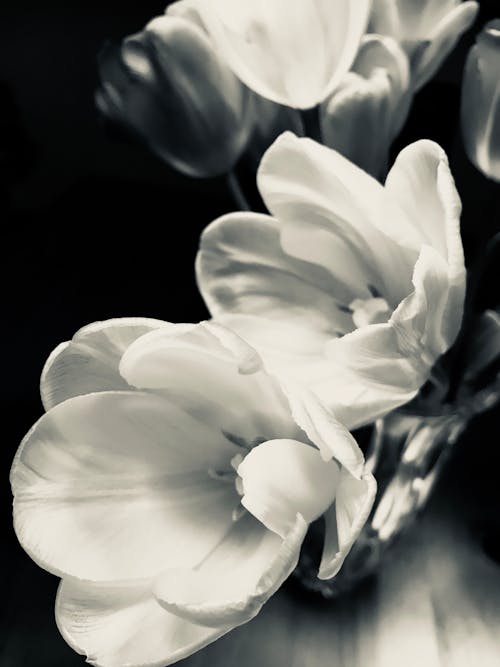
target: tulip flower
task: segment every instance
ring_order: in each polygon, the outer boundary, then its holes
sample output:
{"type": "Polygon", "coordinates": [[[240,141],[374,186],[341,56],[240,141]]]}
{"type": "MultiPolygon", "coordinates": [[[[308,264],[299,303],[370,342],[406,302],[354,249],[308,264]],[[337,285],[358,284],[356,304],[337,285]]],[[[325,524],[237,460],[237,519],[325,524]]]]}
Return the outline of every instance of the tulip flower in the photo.
{"type": "Polygon", "coordinates": [[[372,175],[380,176],[387,166],[388,153],[391,143],[400,131],[409,110],[411,101],[409,63],[405,53],[394,39],[377,35],[368,35],[363,38],[360,49],[351,70],[344,78],[332,95],[321,107],[321,125],[322,143],[337,150],[347,158],[372,175]]]}
{"type": "Polygon", "coordinates": [[[470,0],[463,2],[459,0],[425,0],[417,2],[413,0],[374,0],[370,24],[370,31],[381,34],[392,36],[397,39],[406,51],[411,61],[413,89],[416,91],[432,78],[452,50],[463,33],[474,23],[479,7],[478,2],[470,0]]]}
{"type": "Polygon", "coordinates": [[[383,186],[338,153],[313,141],[285,133],[272,145],[263,158],[258,175],[259,189],[271,214],[231,213],[213,222],[203,233],[196,267],[199,287],[213,316],[242,335],[258,349],[271,370],[306,384],[332,409],[341,422],[352,428],[369,422],[411,399],[429,378],[435,361],[453,344],[461,324],[465,285],[465,267],[459,227],[460,203],[444,152],[437,144],[423,139],[401,151],[383,186]]]}
{"type": "Polygon", "coordinates": [[[235,334],[217,324],[176,325],[150,320],[128,319],[97,323],[85,329],[51,355],[42,376],[42,394],[48,409],[23,440],[11,469],[15,529],[22,546],[41,567],[62,578],[56,602],[57,625],[67,642],[91,664],[110,667],[167,665],[180,660],[254,616],[295,567],[308,524],[324,514],[325,542],[318,576],[328,579],[336,574],[371,509],[375,491],[373,476],[365,474],[362,454],[352,437],[312,395],[288,385],[282,387],[266,372],[257,353],[235,334]]]}
{"type": "Polygon", "coordinates": [[[488,177],[500,182],[500,19],[486,24],[469,53],[464,72],[461,105],[461,124],[465,149],[469,158],[478,169],[488,177]]]}
{"type": "Polygon", "coordinates": [[[308,0],[295,0],[291,3],[286,0],[259,0],[249,3],[226,0],[181,0],[177,5],[188,3],[189,8],[195,7],[212,39],[217,51],[243,83],[260,95],[279,104],[301,109],[316,106],[330,94],[351,66],[366,28],[371,7],[371,0],[322,0],[315,2],[308,0]]]}
{"type": "Polygon", "coordinates": [[[143,31],[126,39],[119,49],[106,49],[102,55],[100,65],[101,87],[97,95],[97,106],[108,116],[132,129],[148,143],[152,150],[173,167],[190,176],[201,177],[215,176],[229,171],[240,157],[253,127],[253,95],[234,75],[214,49],[202,27],[193,20],[176,15],[168,15],[153,19],[143,31]]]}

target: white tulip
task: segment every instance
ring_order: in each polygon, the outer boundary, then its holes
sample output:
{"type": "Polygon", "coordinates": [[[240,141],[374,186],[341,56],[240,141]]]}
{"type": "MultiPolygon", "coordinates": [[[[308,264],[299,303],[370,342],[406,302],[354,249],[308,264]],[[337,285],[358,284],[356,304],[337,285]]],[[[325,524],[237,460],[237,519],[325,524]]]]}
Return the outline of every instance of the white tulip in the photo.
{"type": "Polygon", "coordinates": [[[370,31],[392,36],[398,40],[408,53],[412,67],[413,89],[417,90],[432,78],[454,47],[461,36],[474,22],[479,8],[478,2],[471,0],[464,1],[458,0],[374,0],[370,26],[370,31]]]}
{"type": "Polygon", "coordinates": [[[364,470],[363,455],[351,436],[313,396],[287,385],[284,391],[266,371],[255,351],[233,333],[216,324],[176,325],[154,321],[130,319],[98,323],[85,329],[51,355],[42,376],[42,392],[49,410],[30,430],[18,450],[11,472],[15,529],[22,546],[41,567],[62,578],[56,604],[57,624],[66,641],[92,664],[103,667],[156,666],[174,663],[255,616],[295,567],[309,522],[324,515],[326,530],[319,577],[334,577],[368,516],[374,499],[375,481],[364,470]]]}
{"type": "Polygon", "coordinates": [[[213,316],[243,335],[261,352],[269,369],[307,384],[350,429],[373,420],[411,399],[429,377],[434,362],[453,344],[461,324],[465,286],[465,270],[459,223],[461,206],[444,152],[438,145],[424,139],[403,149],[386,179],[385,187],[339,154],[311,140],[285,133],[274,143],[263,158],[258,175],[259,189],[271,214],[236,213],[223,216],[204,230],[197,262],[198,285],[213,316]]]}
{"type": "Polygon", "coordinates": [[[314,2],[310,0],[272,0],[254,0],[248,3],[231,0],[182,0],[174,5],[175,11],[184,4],[192,16],[198,16],[208,31],[218,52],[242,82],[257,93],[277,103],[297,108],[309,108],[321,103],[332,91],[349,69],[356,55],[361,38],[365,31],[371,8],[371,0],[321,0],[314,2]]]}

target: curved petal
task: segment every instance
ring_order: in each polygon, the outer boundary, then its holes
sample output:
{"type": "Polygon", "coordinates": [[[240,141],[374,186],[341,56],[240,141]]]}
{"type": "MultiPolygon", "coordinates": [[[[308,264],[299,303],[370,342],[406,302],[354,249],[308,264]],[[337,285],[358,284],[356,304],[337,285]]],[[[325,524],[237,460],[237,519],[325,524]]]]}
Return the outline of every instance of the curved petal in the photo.
{"type": "Polygon", "coordinates": [[[238,443],[243,454],[256,443],[276,437],[296,437],[300,430],[293,420],[286,398],[275,380],[267,374],[257,353],[244,340],[228,329],[215,323],[206,322],[198,325],[179,325],[169,330],[154,332],[141,338],[128,349],[122,360],[121,371],[129,382],[135,386],[161,392],[188,412],[194,414],[206,424],[223,434],[228,441],[238,443]]]}
{"type": "Polygon", "coordinates": [[[353,292],[349,282],[341,283],[337,282],[321,267],[295,259],[284,252],[280,243],[280,223],[271,217],[252,213],[236,213],[223,216],[208,226],[202,235],[196,265],[198,286],[213,316],[228,313],[239,313],[265,316],[273,320],[280,319],[288,321],[307,322],[319,331],[329,335],[337,329],[344,331],[352,328],[351,318],[338,308],[336,298],[351,299],[353,292]]]}
{"type": "Polygon", "coordinates": [[[323,459],[318,449],[306,443],[289,439],[275,439],[263,443],[251,450],[237,468],[243,494],[241,504],[270,530],[284,538],[295,522],[298,513],[309,523],[319,518],[334,501],[341,467],[331,457],[327,460],[323,459]]]}
{"type": "Polygon", "coordinates": [[[223,484],[209,472],[229,468],[229,461],[240,449],[193,413],[188,413],[163,397],[137,392],[104,392],[76,397],[58,405],[38,421],[21,444],[12,467],[11,480],[14,496],[14,526],[22,546],[39,565],[53,573],[88,579],[113,581],[154,575],[167,567],[198,563],[222,537],[231,524],[232,510],[240,501],[233,485],[223,484]]]}
{"type": "Polygon", "coordinates": [[[56,620],[60,631],[65,640],[76,652],[87,656],[87,662],[96,666],[119,667],[164,667],[184,658],[199,650],[230,630],[231,628],[209,628],[191,623],[163,609],[153,597],[149,583],[128,584],[98,584],[65,578],[60,585],[56,602],[56,620]]]}
{"type": "Polygon", "coordinates": [[[401,151],[387,177],[385,186],[388,192],[396,199],[417,232],[421,237],[421,241],[436,249],[450,266],[453,273],[463,272],[464,261],[460,233],[460,221],[461,204],[449,166],[446,154],[437,143],[427,140],[421,140],[409,145],[401,151]]]}
{"type": "Polygon", "coordinates": [[[169,324],[159,320],[144,318],[118,318],[94,323],[79,330],[70,341],[61,344],[50,354],[42,372],[40,388],[43,405],[46,410],[69,398],[98,391],[131,389],[118,372],[118,364],[123,353],[130,343],[147,332],[169,324]]]}
{"type": "MultiPolygon", "coordinates": [[[[296,384],[286,382],[282,385],[287,396],[295,419],[307,435],[310,441],[317,446],[324,461],[329,461],[332,457],[337,461],[353,475],[357,477],[361,475],[364,467],[364,456],[357,443],[347,429],[323,403],[307,389],[304,383],[296,384]]],[[[328,366],[328,362],[324,360],[322,364],[328,366]]],[[[329,369],[334,372],[335,368],[329,369]]]]}
{"type": "Polygon", "coordinates": [[[225,539],[197,570],[173,570],[164,572],[155,583],[154,592],[161,605],[175,614],[190,621],[216,627],[229,624],[233,627],[253,618],[269,598],[281,585],[294,569],[297,563],[301,545],[307,530],[307,522],[298,515],[284,538],[280,539],[277,535],[267,530],[253,516],[247,515],[239,520],[225,539]]]}
{"type": "Polygon", "coordinates": [[[419,247],[419,237],[398,204],[379,183],[337,152],[308,139],[300,139],[289,133],[285,133],[277,139],[264,156],[258,172],[258,184],[268,209],[282,222],[281,244],[288,254],[320,265],[336,277],[343,276],[346,285],[352,285],[351,298],[370,298],[371,285],[394,306],[411,291],[411,273],[419,247]]]}
{"type": "Polygon", "coordinates": [[[401,350],[401,345],[395,327],[388,324],[377,324],[363,327],[329,344],[327,354],[332,367],[329,379],[323,383],[313,383],[311,388],[334,412],[338,419],[350,429],[369,423],[413,398],[417,391],[427,378],[430,371],[430,365],[422,360],[414,350],[410,353],[407,349],[401,350]]]}
{"type": "Polygon", "coordinates": [[[471,0],[459,4],[444,15],[440,21],[433,24],[425,38],[425,45],[417,50],[416,57],[412,60],[413,80],[413,87],[416,92],[434,76],[454,47],[464,32],[472,26],[479,10],[479,3],[471,0]]]}
{"type": "Polygon", "coordinates": [[[363,527],[371,511],[374,501],[377,487],[375,479],[371,474],[365,474],[359,479],[355,478],[344,469],[341,473],[335,504],[325,513],[325,542],[318,577],[322,579],[330,579],[336,575],[363,527]]]}
{"type": "Polygon", "coordinates": [[[339,419],[352,428],[367,423],[410,400],[429,377],[430,371],[437,358],[449,348],[458,333],[463,307],[463,286],[451,281],[448,268],[443,258],[431,246],[424,246],[415,267],[413,278],[414,290],[396,309],[388,323],[368,325],[329,343],[327,347],[327,355],[331,363],[338,368],[336,373],[332,371],[329,381],[324,384],[312,384],[311,388],[332,408],[339,419]]]}
{"type": "Polygon", "coordinates": [[[284,0],[276,0],[270,3],[265,0],[256,0],[250,5],[223,0],[212,0],[199,5],[206,26],[217,48],[238,77],[251,89],[272,101],[292,107],[308,108],[320,103],[335,86],[351,65],[366,27],[371,1],[365,0],[351,3],[346,0],[322,0],[312,3],[307,0],[297,0],[292,4],[284,0]]]}

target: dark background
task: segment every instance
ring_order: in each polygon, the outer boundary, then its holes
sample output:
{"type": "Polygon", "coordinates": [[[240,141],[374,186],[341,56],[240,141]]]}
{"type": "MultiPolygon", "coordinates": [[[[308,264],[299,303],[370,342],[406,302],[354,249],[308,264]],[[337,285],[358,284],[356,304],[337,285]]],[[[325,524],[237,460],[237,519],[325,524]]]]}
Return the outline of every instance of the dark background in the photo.
{"type": "MultiPolygon", "coordinates": [[[[86,323],[111,317],[146,316],[175,321],[197,321],[208,315],[195,287],[193,265],[199,233],[214,217],[235,208],[223,179],[196,181],[178,175],[138,143],[109,128],[95,110],[93,96],[97,83],[96,55],[106,39],[117,40],[140,29],[153,15],[162,13],[165,3],[140,0],[91,4],[75,0],[66,4],[40,1],[36,3],[3,3],[0,12],[0,221],[2,237],[1,285],[3,322],[2,369],[2,402],[1,499],[4,612],[0,653],[2,667],[30,664],[57,666],[83,664],[58,635],[52,616],[56,580],[38,569],[20,549],[10,526],[11,499],[7,476],[18,442],[42,412],[38,391],[39,374],[50,351],[86,323]],[[32,646],[31,653],[22,645],[22,637],[32,646]],[[13,633],[21,639],[6,641],[13,633]]],[[[407,124],[393,151],[423,136],[438,141],[448,153],[464,206],[463,235],[468,265],[473,265],[484,249],[487,238],[500,229],[499,189],[476,172],[463,155],[458,128],[461,70],[475,31],[486,21],[500,14],[497,0],[481,1],[481,14],[474,29],[463,40],[436,78],[417,97],[407,124]]],[[[490,457],[492,469],[499,464],[498,417],[490,414],[478,420],[462,447],[470,454],[490,457]]],[[[499,270],[493,262],[482,285],[481,307],[498,305],[499,270]]],[[[475,472],[493,484],[480,465],[475,472]]],[[[494,558],[497,546],[488,548],[494,558]]]]}

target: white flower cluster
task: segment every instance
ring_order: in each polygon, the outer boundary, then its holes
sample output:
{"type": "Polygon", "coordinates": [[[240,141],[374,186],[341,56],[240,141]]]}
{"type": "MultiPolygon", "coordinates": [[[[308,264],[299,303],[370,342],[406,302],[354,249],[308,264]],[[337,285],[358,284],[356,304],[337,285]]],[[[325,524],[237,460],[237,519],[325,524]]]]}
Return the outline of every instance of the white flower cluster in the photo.
{"type": "MultiPolygon", "coordinates": [[[[56,605],[57,623],[65,639],[92,664],[108,667],[167,665],[182,659],[254,616],[295,568],[310,523],[323,516],[326,533],[318,577],[334,578],[372,510],[377,485],[350,430],[384,416],[415,397],[459,334],[463,315],[466,277],[460,231],[461,205],[444,151],[434,142],[422,139],[402,150],[382,183],[390,146],[405,121],[414,93],[432,76],[477,14],[477,2],[452,0],[252,0],[180,0],[117,48],[102,54],[98,107],[137,132],[174,168],[197,177],[229,172],[241,155],[252,151],[261,158],[256,181],[269,214],[244,211],[224,215],[204,230],[196,263],[198,286],[214,319],[194,325],[130,318],[99,322],[84,328],[52,353],[42,373],[41,392],[46,412],[23,440],[12,467],[15,530],[23,547],[40,566],[62,578],[56,605]]],[[[468,153],[482,171],[499,179],[498,88],[498,25],[489,25],[469,56],[462,115],[468,153]]]]}

